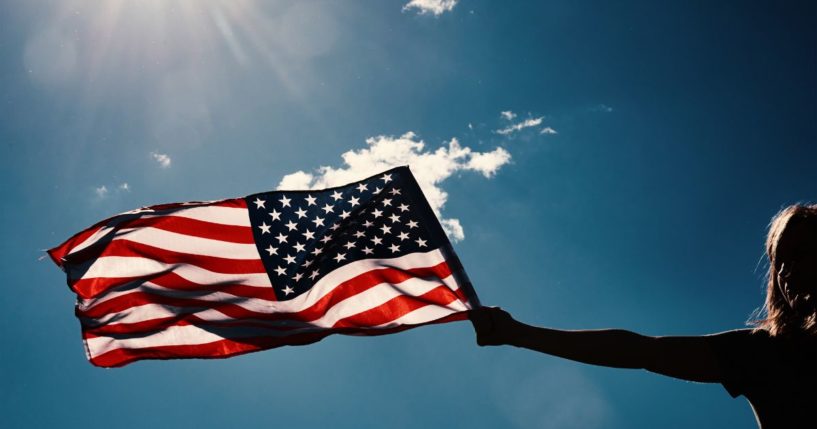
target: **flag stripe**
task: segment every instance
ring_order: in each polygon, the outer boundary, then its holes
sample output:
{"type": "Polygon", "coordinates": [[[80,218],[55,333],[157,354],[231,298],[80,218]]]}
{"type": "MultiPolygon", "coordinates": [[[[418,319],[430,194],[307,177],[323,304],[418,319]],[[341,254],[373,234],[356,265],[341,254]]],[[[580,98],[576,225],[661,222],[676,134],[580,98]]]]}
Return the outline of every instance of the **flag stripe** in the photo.
{"type": "Polygon", "coordinates": [[[76,234],[61,245],[48,251],[55,263],[62,267],[65,259],[70,255],[81,251],[86,248],[99,242],[113,232],[123,224],[135,219],[142,219],[174,216],[196,220],[204,221],[211,224],[229,225],[243,227],[251,227],[244,199],[233,199],[210,203],[205,206],[187,206],[183,204],[168,205],[168,207],[161,210],[148,208],[143,211],[135,211],[120,214],[102,221],[87,229],[76,234]]]}
{"type": "Polygon", "coordinates": [[[112,256],[97,259],[90,269],[94,269],[100,274],[107,274],[103,277],[88,276],[79,280],[69,282],[75,292],[83,298],[92,298],[112,288],[125,285],[138,279],[149,279],[169,272],[173,272],[183,278],[192,282],[202,284],[236,284],[250,286],[272,286],[267,273],[242,273],[236,274],[218,273],[192,265],[165,264],[152,259],[132,257],[118,257],[112,256]]]}
{"type": "MultiPolygon", "coordinates": [[[[389,285],[381,284],[368,290],[366,294],[358,294],[327,311],[327,316],[316,319],[312,319],[294,314],[289,316],[276,314],[250,313],[236,314],[236,306],[222,305],[216,307],[191,300],[174,300],[155,297],[153,301],[163,304],[146,304],[131,308],[130,311],[109,314],[101,318],[88,320],[102,326],[94,327],[83,322],[87,334],[95,336],[103,336],[107,334],[138,334],[165,328],[176,325],[201,322],[211,325],[225,324],[238,320],[245,322],[252,321],[256,326],[279,327],[309,326],[325,328],[345,326],[344,320],[361,316],[348,308],[367,309],[386,304],[387,312],[392,319],[405,313],[397,308],[398,304],[393,299],[398,296],[389,285]],[[171,302],[180,306],[172,306],[171,302]]],[[[404,291],[408,310],[414,309],[424,305],[451,306],[458,298],[445,286],[429,282],[423,282],[412,279],[401,284],[404,291]]],[[[458,303],[452,305],[461,310],[465,310],[464,304],[458,303]]]]}
{"type": "MultiPolygon", "coordinates": [[[[420,269],[415,272],[429,274],[429,280],[392,269],[383,269],[363,274],[340,284],[307,307],[301,308],[289,308],[289,312],[279,307],[287,302],[271,302],[267,300],[234,296],[221,292],[202,294],[195,291],[178,291],[154,286],[150,289],[131,292],[103,302],[86,309],[78,306],[77,316],[88,320],[88,324],[94,326],[106,323],[115,317],[118,321],[131,323],[149,319],[154,312],[159,317],[165,316],[158,309],[164,306],[205,308],[220,312],[231,317],[264,318],[271,320],[282,320],[289,319],[307,321],[314,321],[340,302],[355,296],[367,297],[364,293],[380,285],[384,287],[384,294],[408,293],[443,284],[450,289],[457,289],[457,285],[450,273],[446,277],[431,275],[432,270],[443,273],[449,269],[446,264],[442,263],[432,269],[420,269]],[[147,315],[137,316],[143,313],[147,315]]],[[[312,301],[303,301],[306,305],[312,301]]]]}
{"type": "Polygon", "coordinates": [[[277,302],[271,302],[266,299],[251,299],[252,297],[231,295],[222,291],[179,290],[162,287],[148,283],[144,287],[123,293],[108,299],[87,304],[81,302],[76,313],[85,318],[99,318],[107,314],[125,311],[131,307],[149,304],[155,299],[171,305],[183,305],[185,298],[192,306],[203,305],[217,305],[223,303],[241,302],[248,311],[261,314],[272,313],[287,317],[297,313],[303,319],[324,313],[329,308],[348,297],[353,296],[379,284],[396,284],[415,277],[421,280],[428,278],[446,285],[453,290],[459,289],[446,262],[441,262],[433,267],[409,269],[381,268],[360,273],[356,276],[336,284],[326,282],[312,289],[315,293],[301,296],[296,300],[277,302]]]}
{"type": "MultiPolygon", "coordinates": [[[[296,331],[270,328],[239,326],[213,326],[184,325],[170,327],[147,336],[135,338],[94,337],[85,339],[87,350],[92,359],[115,350],[126,350],[130,353],[140,349],[155,349],[168,346],[185,346],[204,345],[226,339],[240,343],[244,341],[251,343],[259,338],[272,339],[279,339],[273,342],[274,346],[290,344],[292,339],[298,341],[299,338],[322,337],[335,332],[350,334],[363,334],[368,335],[381,328],[361,328],[345,330],[341,329],[303,328],[296,331]]],[[[432,318],[432,315],[416,317],[416,324],[439,321],[440,317],[432,318]]],[[[449,309],[445,313],[450,316],[458,311],[449,309]]],[[[104,366],[117,366],[108,364],[104,366]]]]}
{"type": "Polygon", "coordinates": [[[468,316],[463,312],[451,313],[438,319],[427,319],[431,321],[407,325],[379,329],[350,329],[328,330],[277,337],[266,336],[253,338],[243,338],[239,340],[225,339],[208,343],[189,345],[178,345],[156,346],[137,349],[118,348],[94,357],[89,355],[89,360],[95,365],[103,367],[119,367],[140,359],[212,358],[221,358],[243,354],[250,352],[278,347],[286,345],[302,345],[314,343],[334,333],[349,335],[381,335],[399,332],[413,327],[435,323],[443,323],[459,320],[465,320],[468,316]]]}

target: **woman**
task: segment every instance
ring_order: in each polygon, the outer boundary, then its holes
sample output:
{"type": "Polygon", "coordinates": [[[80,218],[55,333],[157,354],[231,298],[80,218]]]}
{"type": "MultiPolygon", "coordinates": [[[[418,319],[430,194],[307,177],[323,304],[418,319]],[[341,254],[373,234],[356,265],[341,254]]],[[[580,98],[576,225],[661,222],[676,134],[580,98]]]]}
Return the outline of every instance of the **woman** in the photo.
{"type": "Polygon", "coordinates": [[[737,330],[703,336],[675,337],[650,337],[623,330],[564,331],[530,326],[513,319],[510,314],[498,308],[485,307],[472,311],[470,316],[476,332],[478,345],[513,345],[585,363],[618,368],[644,369],[660,374],[691,381],[722,384],[733,397],[743,395],[749,400],[761,428],[817,428],[817,205],[793,205],[783,210],[772,220],[766,243],[766,250],[769,261],[767,294],[760,318],[752,322],[755,328],[737,330]]]}

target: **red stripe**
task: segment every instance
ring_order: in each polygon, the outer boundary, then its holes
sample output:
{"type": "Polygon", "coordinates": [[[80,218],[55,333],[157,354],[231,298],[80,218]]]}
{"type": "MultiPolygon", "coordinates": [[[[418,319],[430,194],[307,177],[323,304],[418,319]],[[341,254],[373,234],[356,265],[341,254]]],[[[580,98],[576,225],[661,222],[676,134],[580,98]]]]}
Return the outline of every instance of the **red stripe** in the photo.
{"type": "Polygon", "coordinates": [[[415,325],[407,325],[385,329],[335,329],[318,332],[295,334],[283,337],[260,337],[233,339],[226,339],[205,344],[190,345],[163,346],[138,349],[115,349],[90,359],[92,364],[102,367],[120,367],[137,360],[146,359],[167,359],[190,358],[217,359],[288,345],[302,345],[314,343],[330,335],[335,334],[374,336],[394,333],[420,326],[467,319],[467,312],[458,312],[433,321],[415,325]]]}
{"type": "MultiPolygon", "coordinates": [[[[63,267],[64,262],[63,259],[72,249],[85,241],[101,228],[106,226],[110,227],[114,227],[123,222],[129,221],[135,217],[138,218],[141,214],[119,214],[103,220],[79,232],[58,246],[51,249],[47,252],[51,258],[58,266],[63,267]]],[[[238,198],[206,203],[187,203],[189,204],[180,203],[156,205],[145,208],[154,211],[141,213],[151,215],[170,214],[181,209],[185,209],[195,207],[222,207],[247,208],[244,199],[238,198]]]]}
{"type": "MultiPolygon", "coordinates": [[[[248,310],[235,304],[208,301],[191,298],[170,297],[144,291],[137,291],[119,296],[100,303],[87,310],[77,309],[77,316],[91,319],[103,317],[108,314],[122,312],[132,307],[149,304],[162,304],[177,307],[191,307],[215,310],[234,318],[251,318],[267,320],[294,320],[307,322],[318,318],[325,314],[328,309],[347,298],[353,296],[381,283],[397,284],[409,279],[418,277],[442,279],[450,275],[450,268],[443,262],[433,267],[402,270],[391,268],[382,268],[363,273],[340,284],[311,306],[296,313],[260,313],[248,310]]],[[[161,286],[169,287],[160,283],[167,279],[172,283],[179,280],[175,278],[163,278],[155,282],[161,286]]],[[[208,291],[227,291],[216,287],[209,287],[208,291]]]]}
{"type": "Polygon", "coordinates": [[[247,244],[254,244],[252,228],[247,226],[228,225],[210,222],[178,216],[169,215],[165,216],[150,217],[134,219],[120,224],[117,229],[151,227],[171,232],[198,237],[234,243],[247,244]]]}
{"type": "Polygon", "coordinates": [[[456,295],[449,289],[446,286],[442,285],[433,289],[418,297],[406,295],[401,295],[393,298],[387,302],[381,305],[346,318],[339,320],[333,325],[333,328],[341,328],[375,326],[391,322],[415,310],[428,305],[445,306],[458,299],[456,295]]]}
{"type": "Polygon", "coordinates": [[[260,257],[256,259],[235,259],[178,252],[165,249],[125,239],[118,239],[108,244],[98,257],[116,256],[121,257],[136,257],[150,259],[166,264],[178,264],[191,265],[217,273],[230,274],[266,273],[266,271],[260,257]]]}

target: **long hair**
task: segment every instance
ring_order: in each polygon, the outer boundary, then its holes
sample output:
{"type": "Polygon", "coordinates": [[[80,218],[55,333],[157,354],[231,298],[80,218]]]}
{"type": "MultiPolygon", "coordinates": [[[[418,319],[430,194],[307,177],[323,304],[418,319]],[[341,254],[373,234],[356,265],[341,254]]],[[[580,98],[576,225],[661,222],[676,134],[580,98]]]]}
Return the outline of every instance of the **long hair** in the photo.
{"type": "Polygon", "coordinates": [[[813,335],[817,334],[817,288],[814,273],[817,268],[817,258],[815,251],[817,247],[817,205],[806,205],[796,204],[783,209],[771,220],[765,246],[769,264],[765,302],[757,317],[749,322],[757,328],[765,330],[772,336],[783,335],[798,331],[813,335]]]}

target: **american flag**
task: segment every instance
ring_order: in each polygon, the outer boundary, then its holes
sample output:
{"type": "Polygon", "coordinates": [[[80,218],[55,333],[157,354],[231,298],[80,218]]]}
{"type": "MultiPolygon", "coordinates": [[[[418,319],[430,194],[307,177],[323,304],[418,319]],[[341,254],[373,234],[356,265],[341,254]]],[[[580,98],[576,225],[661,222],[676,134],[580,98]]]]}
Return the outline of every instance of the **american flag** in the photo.
{"type": "Polygon", "coordinates": [[[118,367],[140,359],[219,358],[281,346],[313,343],[333,333],[356,335],[381,335],[425,324],[465,319],[468,310],[480,304],[451,245],[408,167],[399,167],[361,181],[327,190],[277,191],[218,201],[156,205],[113,216],[79,233],[47,253],[66,272],[69,286],[77,295],[76,314],[81,323],[86,355],[92,364],[104,367],[118,367]]]}

